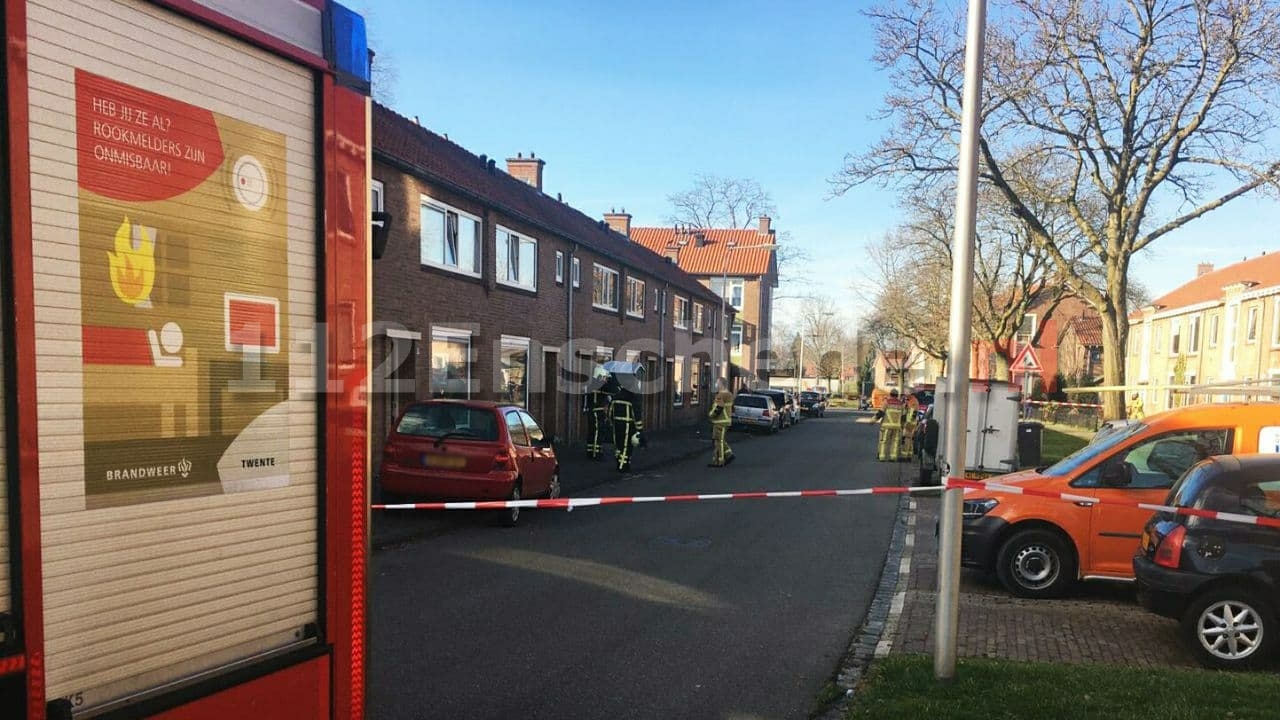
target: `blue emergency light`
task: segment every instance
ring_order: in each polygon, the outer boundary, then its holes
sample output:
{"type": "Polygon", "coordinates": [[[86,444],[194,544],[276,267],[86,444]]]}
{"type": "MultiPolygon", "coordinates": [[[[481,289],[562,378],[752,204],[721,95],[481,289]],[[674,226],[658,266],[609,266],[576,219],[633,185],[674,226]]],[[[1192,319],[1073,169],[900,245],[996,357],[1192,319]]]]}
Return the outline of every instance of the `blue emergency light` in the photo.
{"type": "Polygon", "coordinates": [[[371,86],[371,60],[368,46],[365,19],[358,13],[336,2],[328,2],[325,13],[324,34],[326,58],[337,75],[339,82],[368,93],[371,86]]]}

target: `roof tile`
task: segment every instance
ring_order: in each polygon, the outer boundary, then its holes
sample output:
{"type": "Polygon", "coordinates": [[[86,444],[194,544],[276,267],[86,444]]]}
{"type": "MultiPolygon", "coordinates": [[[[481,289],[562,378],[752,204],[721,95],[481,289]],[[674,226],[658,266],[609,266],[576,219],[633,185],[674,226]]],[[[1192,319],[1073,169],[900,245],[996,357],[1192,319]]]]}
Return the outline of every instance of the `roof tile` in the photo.
{"type": "Polygon", "coordinates": [[[746,248],[777,242],[774,235],[763,236],[755,229],[730,229],[678,230],[672,227],[637,227],[631,229],[631,240],[662,256],[672,249],[677,249],[678,264],[682,270],[693,275],[716,275],[755,276],[768,274],[772,267],[772,249],[758,248],[735,250],[728,249],[737,246],[746,248]],[[697,242],[695,232],[706,237],[703,245],[697,242]]]}

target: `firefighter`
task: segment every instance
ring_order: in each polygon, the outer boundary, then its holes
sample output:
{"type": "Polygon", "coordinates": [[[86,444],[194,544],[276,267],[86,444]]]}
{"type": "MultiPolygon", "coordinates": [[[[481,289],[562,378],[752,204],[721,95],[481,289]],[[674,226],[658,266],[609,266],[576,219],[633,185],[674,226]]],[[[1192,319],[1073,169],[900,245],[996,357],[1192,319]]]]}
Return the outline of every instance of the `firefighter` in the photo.
{"type": "Polygon", "coordinates": [[[880,431],[878,453],[878,461],[896,462],[899,458],[899,449],[901,441],[902,427],[905,411],[905,405],[899,397],[899,391],[895,388],[891,392],[883,407],[877,412],[875,417],[880,423],[880,431]]]}
{"type": "Polygon", "coordinates": [[[734,395],[728,391],[725,381],[720,379],[717,386],[718,391],[715,395],[709,415],[712,427],[713,451],[713,459],[709,466],[714,467],[722,467],[733,461],[734,455],[727,442],[727,434],[732,422],[732,418],[734,395]]]}
{"type": "Polygon", "coordinates": [[[914,442],[919,420],[919,400],[913,395],[908,398],[906,405],[902,433],[901,449],[899,459],[911,460],[914,455],[914,442]]]}
{"type": "Polygon", "coordinates": [[[613,377],[604,369],[597,367],[588,391],[583,398],[583,411],[587,416],[587,457],[594,460],[600,460],[602,436],[608,423],[608,413],[612,399],[608,386],[613,377]]]}
{"type": "Polygon", "coordinates": [[[1137,420],[1143,418],[1145,413],[1141,396],[1139,393],[1133,393],[1129,402],[1126,408],[1126,418],[1137,420]]]}
{"type": "Polygon", "coordinates": [[[633,449],[644,444],[641,397],[637,374],[623,373],[611,370],[616,388],[611,401],[610,408],[613,424],[613,437],[617,470],[629,473],[633,449]]]}

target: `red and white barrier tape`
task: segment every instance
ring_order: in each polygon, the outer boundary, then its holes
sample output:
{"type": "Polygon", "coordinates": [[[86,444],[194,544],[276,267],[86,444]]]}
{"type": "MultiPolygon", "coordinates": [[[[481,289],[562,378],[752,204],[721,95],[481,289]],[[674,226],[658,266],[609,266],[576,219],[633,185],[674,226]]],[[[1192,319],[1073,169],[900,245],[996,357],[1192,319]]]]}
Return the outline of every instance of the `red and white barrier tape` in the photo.
{"type": "Polygon", "coordinates": [[[1059,407],[1078,408],[1101,408],[1102,404],[1090,403],[1079,403],[1048,401],[1040,401],[1030,400],[1025,402],[1032,405],[1054,405],[1059,407]]]}
{"type": "Polygon", "coordinates": [[[749,499],[782,498],[835,497],[845,496],[904,494],[941,491],[944,487],[939,485],[916,487],[877,487],[858,489],[805,490],[793,491],[770,491],[652,496],[635,496],[543,499],[496,501],[465,501],[397,504],[374,504],[372,509],[395,510],[492,510],[522,508],[562,509],[569,510],[580,507],[629,504],[749,499]]]}
{"type": "Polygon", "coordinates": [[[948,478],[945,485],[909,487],[889,486],[854,489],[805,490],[793,491],[767,491],[651,496],[628,496],[487,501],[464,501],[390,504],[375,504],[370,507],[375,510],[461,510],[554,509],[572,510],[581,507],[652,503],[695,502],[722,500],[831,497],[932,493],[948,489],[961,489],[967,492],[986,491],[1042,497],[1064,501],[1131,507],[1157,512],[1199,517],[1269,527],[1280,528],[1280,519],[1235,513],[1100,498],[1095,496],[1039,490],[995,482],[948,478]]]}
{"type": "Polygon", "coordinates": [[[1096,504],[1135,507],[1149,511],[1208,518],[1224,521],[1280,528],[1280,519],[1243,514],[1155,504],[1107,499],[1091,496],[1040,490],[988,481],[977,481],[958,478],[947,478],[947,487],[969,490],[986,490],[1009,494],[1016,494],[1062,500],[1068,502],[1085,502],[1096,504]]]}

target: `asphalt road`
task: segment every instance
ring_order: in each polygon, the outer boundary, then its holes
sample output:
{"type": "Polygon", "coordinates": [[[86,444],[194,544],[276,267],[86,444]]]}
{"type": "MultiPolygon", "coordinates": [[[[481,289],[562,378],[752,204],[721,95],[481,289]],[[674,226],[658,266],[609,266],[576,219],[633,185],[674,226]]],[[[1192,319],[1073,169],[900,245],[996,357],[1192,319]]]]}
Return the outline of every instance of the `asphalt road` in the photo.
{"type": "MultiPolygon", "coordinates": [[[[504,530],[479,517],[421,518],[428,527],[421,537],[381,547],[371,561],[369,717],[384,720],[520,718],[684,718],[737,720],[807,717],[865,615],[881,571],[892,528],[896,496],[673,503],[523,512],[519,527],[504,530]]],[[[874,463],[875,425],[856,423],[857,414],[832,412],[774,436],[730,435],[738,460],[727,469],[707,468],[703,457],[594,487],[587,495],[652,495],[743,490],[860,487],[896,483],[901,466],[874,463]]]]}

